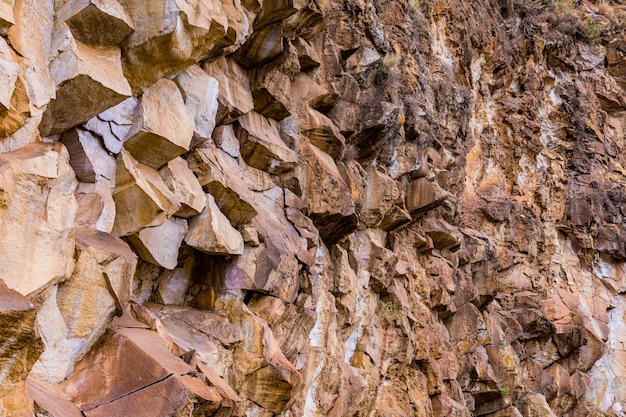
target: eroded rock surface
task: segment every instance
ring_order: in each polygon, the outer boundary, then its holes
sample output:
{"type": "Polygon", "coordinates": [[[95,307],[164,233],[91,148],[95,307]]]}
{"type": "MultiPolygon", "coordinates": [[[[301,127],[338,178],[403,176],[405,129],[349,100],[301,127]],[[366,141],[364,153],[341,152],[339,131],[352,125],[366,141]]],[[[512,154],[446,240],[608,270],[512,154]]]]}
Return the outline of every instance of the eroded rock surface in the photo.
{"type": "Polygon", "coordinates": [[[618,417],[626,414],[626,298],[626,111],[626,8],[621,1],[301,0],[0,0],[0,417],[146,416],[207,417],[521,416],[618,417]]]}

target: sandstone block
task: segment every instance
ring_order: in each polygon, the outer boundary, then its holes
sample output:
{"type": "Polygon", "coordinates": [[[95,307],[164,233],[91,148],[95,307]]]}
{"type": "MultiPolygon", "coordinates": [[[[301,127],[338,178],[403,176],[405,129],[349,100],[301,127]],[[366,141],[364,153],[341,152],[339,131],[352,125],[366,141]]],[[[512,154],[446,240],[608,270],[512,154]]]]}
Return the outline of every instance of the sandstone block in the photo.
{"type": "Polygon", "coordinates": [[[2,191],[0,214],[0,258],[3,259],[0,274],[9,287],[25,295],[38,292],[45,288],[70,276],[73,267],[74,237],[73,223],[76,212],[76,201],[74,195],[76,180],[69,164],[69,156],[64,146],[58,143],[50,144],[39,143],[26,146],[16,151],[0,155],[0,187],[2,191]]]}
{"type": "Polygon", "coordinates": [[[259,66],[272,60],[283,52],[283,37],[282,26],[279,22],[254,32],[250,38],[242,45],[234,55],[234,57],[241,66],[249,69],[259,66]]]}
{"type": "Polygon", "coordinates": [[[149,87],[141,97],[135,113],[135,124],[128,134],[124,146],[138,161],[155,169],[159,168],[171,160],[188,151],[193,136],[194,126],[193,122],[185,111],[185,106],[182,96],[175,83],[166,79],[161,79],[149,87]]]}
{"type": "Polygon", "coordinates": [[[114,227],[112,233],[116,236],[124,236],[133,234],[145,227],[157,226],[163,223],[182,207],[177,196],[168,189],[156,170],[138,163],[127,151],[123,150],[117,157],[116,186],[113,196],[116,206],[116,214],[114,227]]]}
{"type": "MultiPolygon", "coordinates": [[[[145,88],[160,78],[167,77],[194,64],[209,55],[224,47],[223,40],[229,29],[229,20],[221,2],[167,0],[156,3],[146,2],[142,0],[121,0],[120,3],[128,13],[135,27],[135,31],[123,43],[125,70],[125,74],[134,88],[145,88]]],[[[233,36],[242,29],[233,27],[233,36]]],[[[237,10],[233,8],[231,13],[237,10]]]]}
{"type": "Polygon", "coordinates": [[[305,107],[298,115],[298,125],[301,133],[309,139],[313,145],[330,155],[333,159],[337,159],[340,155],[341,151],[345,144],[345,139],[337,127],[329,118],[315,110],[305,107]]]}
{"type": "Polygon", "coordinates": [[[85,416],[58,385],[50,384],[32,377],[28,377],[26,381],[27,392],[34,400],[38,407],[54,416],[81,417],[85,416]]]}
{"type": "Polygon", "coordinates": [[[85,128],[101,137],[106,148],[114,154],[118,154],[122,148],[124,142],[127,138],[129,133],[133,127],[133,116],[137,107],[138,101],[134,96],[129,98],[89,120],[84,124],[85,128]]]}
{"type": "Polygon", "coordinates": [[[115,177],[116,165],[115,158],[108,153],[104,148],[100,140],[87,131],[77,128],[65,133],[60,140],[67,148],[70,155],[70,164],[74,170],[79,181],[86,183],[102,182],[114,189],[115,184],[115,177]]]}
{"type": "Polygon", "coordinates": [[[304,192],[302,197],[308,209],[309,216],[319,231],[321,237],[328,244],[335,242],[356,229],[356,216],[352,199],[353,193],[342,177],[332,157],[313,145],[302,145],[299,158],[304,162],[298,166],[299,175],[304,192]]]}
{"type": "Polygon", "coordinates": [[[0,410],[9,415],[21,416],[27,414],[32,408],[32,403],[26,393],[25,381],[35,361],[42,350],[42,344],[39,336],[36,332],[34,326],[36,315],[36,308],[28,299],[18,292],[7,287],[0,277],[0,341],[2,348],[2,355],[0,359],[0,410]]]}
{"type": "Polygon", "coordinates": [[[29,99],[27,95],[24,74],[21,67],[23,61],[17,55],[9,46],[4,38],[0,38],[0,138],[5,138],[14,133],[24,125],[30,113],[29,99]]]}
{"type": "Polygon", "coordinates": [[[205,194],[198,180],[189,167],[187,161],[178,157],[171,161],[159,171],[160,176],[171,191],[179,198],[181,205],[181,209],[174,214],[179,217],[188,218],[199,214],[204,208],[206,204],[206,199],[205,194]]]}
{"type": "Polygon", "coordinates": [[[115,311],[121,311],[130,299],[137,258],[125,242],[106,233],[91,229],[79,229],[76,234],[76,266],[72,277],[54,290],[45,302],[38,314],[39,330],[43,336],[46,348],[32,371],[33,376],[51,383],[59,383],[73,371],[75,362],[80,359],[104,332],[115,311]]]}
{"type": "Polygon", "coordinates": [[[0,88],[0,104],[4,109],[5,111],[11,108],[11,98],[13,95],[20,70],[20,67],[14,58],[14,54],[4,38],[0,38],[0,78],[2,85],[0,88]]]}
{"type": "Polygon", "coordinates": [[[275,65],[272,63],[265,66],[259,67],[253,70],[251,78],[251,89],[254,102],[254,107],[255,111],[264,115],[264,116],[278,120],[282,120],[291,114],[289,110],[291,106],[291,81],[288,73],[289,69],[282,67],[285,65],[275,65]]]}
{"type": "Polygon", "coordinates": [[[177,76],[175,80],[183,95],[186,109],[189,116],[194,122],[194,130],[191,148],[194,148],[204,141],[210,138],[215,126],[216,118],[218,110],[218,102],[219,84],[217,80],[206,73],[199,66],[195,65],[190,67],[177,76]]]}
{"type": "Polygon", "coordinates": [[[297,163],[297,154],[292,150],[288,148],[281,138],[279,128],[277,123],[267,119],[258,113],[251,112],[238,119],[235,125],[235,133],[240,142],[240,152],[245,161],[251,166],[273,174],[278,174],[294,169],[297,163]]]}
{"type": "Polygon", "coordinates": [[[205,253],[219,255],[242,255],[244,246],[242,236],[237,230],[233,228],[229,221],[220,210],[211,194],[206,194],[207,205],[200,215],[192,218],[189,222],[189,230],[185,237],[185,241],[188,245],[197,249],[205,253]]]}
{"type": "Polygon", "coordinates": [[[321,61],[319,55],[316,50],[312,47],[310,43],[305,40],[301,38],[295,39],[294,46],[296,47],[298,54],[298,59],[302,70],[306,71],[319,66],[321,61]]]}
{"type": "Polygon", "coordinates": [[[119,48],[113,47],[91,47],[75,39],[66,25],[60,25],[54,33],[53,43],[55,50],[59,51],[50,64],[50,72],[56,84],[56,98],[50,102],[44,114],[40,127],[42,136],[58,134],[88,120],[107,109],[116,105],[131,95],[130,87],[123,75],[119,48]]]}
{"type": "Polygon", "coordinates": [[[75,223],[76,227],[81,228],[91,228],[109,233],[113,230],[116,214],[115,202],[113,198],[113,191],[107,184],[93,183],[79,183],[75,195],[76,201],[78,206],[76,214],[75,223]]]}
{"type": "Polygon", "coordinates": [[[234,60],[223,57],[209,64],[205,64],[203,68],[208,75],[216,79],[219,83],[218,108],[216,119],[217,125],[230,123],[242,115],[254,110],[254,104],[250,88],[250,81],[247,72],[237,64],[234,60]]]}
{"type": "Polygon", "coordinates": [[[130,18],[120,4],[115,0],[72,0],[64,2],[57,10],[56,22],[66,22],[77,40],[89,45],[100,46],[111,46],[120,44],[125,38],[133,32],[134,28],[130,18]]]}
{"type": "Polygon", "coordinates": [[[0,34],[5,35],[7,30],[15,23],[14,15],[13,12],[14,0],[2,0],[0,3],[0,34]]]}
{"type": "Polygon", "coordinates": [[[171,270],[177,266],[178,260],[178,253],[184,237],[187,232],[187,224],[186,220],[174,217],[172,217],[159,226],[145,228],[141,230],[136,234],[127,237],[141,258],[145,261],[162,267],[171,270]]]}

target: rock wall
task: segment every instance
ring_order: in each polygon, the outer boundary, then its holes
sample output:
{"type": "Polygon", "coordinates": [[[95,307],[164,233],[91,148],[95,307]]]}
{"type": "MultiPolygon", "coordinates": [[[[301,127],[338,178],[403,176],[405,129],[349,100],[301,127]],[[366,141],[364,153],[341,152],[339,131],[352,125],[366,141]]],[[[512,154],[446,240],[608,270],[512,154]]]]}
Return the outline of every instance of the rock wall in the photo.
{"type": "Polygon", "coordinates": [[[614,1],[492,0],[0,0],[0,417],[211,416],[281,417],[402,416],[626,416],[626,139],[626,36],[626,7],[614,1]]]}

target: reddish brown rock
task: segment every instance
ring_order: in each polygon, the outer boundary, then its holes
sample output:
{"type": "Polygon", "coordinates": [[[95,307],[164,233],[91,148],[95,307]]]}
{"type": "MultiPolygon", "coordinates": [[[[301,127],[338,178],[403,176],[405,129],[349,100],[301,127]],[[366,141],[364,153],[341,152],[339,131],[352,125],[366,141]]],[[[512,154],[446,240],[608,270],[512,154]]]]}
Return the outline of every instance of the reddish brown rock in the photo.
{"type": "Polygon", "coordinates": [[[216,125],[230,123],[239,117],[253,110],[254,106],[252,95],[250,91],[250,81],[247,72],[237,64],[234,60],[226,58],[221,58],[209,64],[205,64],[203,68],[208,75],[216,79],[219,83],[218,108],[216,119],[216,125]]]}

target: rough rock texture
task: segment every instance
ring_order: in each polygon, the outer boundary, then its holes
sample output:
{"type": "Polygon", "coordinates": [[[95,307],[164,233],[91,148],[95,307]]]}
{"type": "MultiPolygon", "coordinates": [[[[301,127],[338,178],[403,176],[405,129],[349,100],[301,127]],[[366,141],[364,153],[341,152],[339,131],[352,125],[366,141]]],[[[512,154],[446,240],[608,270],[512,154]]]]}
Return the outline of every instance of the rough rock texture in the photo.
{"type": "Polygon", "coordinates": [[[626,416],[626,36],[626,7],[621,1],[563,0],[55,0],[0,0],[0,417],[162,416],[191,417],[409,417],[626,416]]]}

